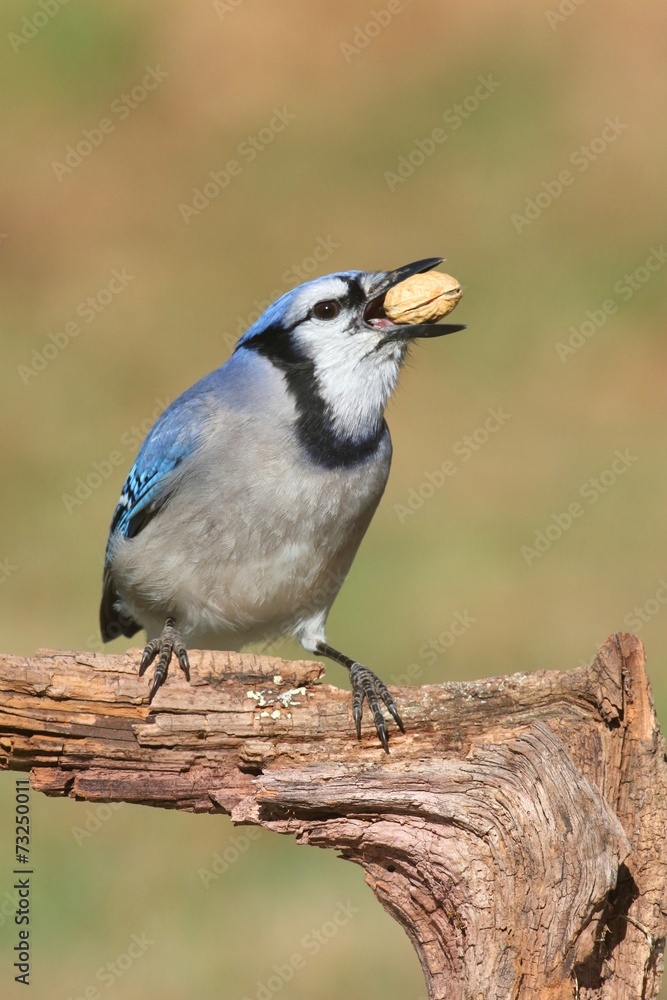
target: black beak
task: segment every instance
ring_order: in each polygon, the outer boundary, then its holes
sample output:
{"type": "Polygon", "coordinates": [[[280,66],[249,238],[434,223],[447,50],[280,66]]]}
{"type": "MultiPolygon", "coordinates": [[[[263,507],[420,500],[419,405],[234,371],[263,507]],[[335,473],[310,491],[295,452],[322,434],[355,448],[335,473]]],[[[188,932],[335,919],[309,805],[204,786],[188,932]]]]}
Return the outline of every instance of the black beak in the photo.
{"type": "Polygon", "coordinates": [[[364,310],[364,319],[371,326],[381,326],[387,331],[378,347],[393,340],[407,340],[430,337],[438,337],[463,330],[467,327],[462,324],[439,324],[433,323],[409,325],[398,325],[391,323],[385,315],[383,307],[384,295],[392,287],[415,275],[432,270],[445,260],[439,256],[420,260],[379,275],[369,291],[367,304],[364,310]]]}

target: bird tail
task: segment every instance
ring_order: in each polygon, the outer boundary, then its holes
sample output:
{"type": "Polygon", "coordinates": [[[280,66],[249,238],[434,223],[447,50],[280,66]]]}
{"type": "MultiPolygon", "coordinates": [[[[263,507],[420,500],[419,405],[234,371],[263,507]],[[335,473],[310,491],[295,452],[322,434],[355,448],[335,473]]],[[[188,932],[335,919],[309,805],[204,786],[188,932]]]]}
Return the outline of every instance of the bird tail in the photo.
{"type": "Polygon", "coordinates": [[[131,637],[142,628],[131,616],[125,615],[118,609],[119,596],[116,590],[111,573],[106,568],[104,575],[103,593],[100,608],[100,628],[103,641],[108,642],[121,636],[131,637]]]}

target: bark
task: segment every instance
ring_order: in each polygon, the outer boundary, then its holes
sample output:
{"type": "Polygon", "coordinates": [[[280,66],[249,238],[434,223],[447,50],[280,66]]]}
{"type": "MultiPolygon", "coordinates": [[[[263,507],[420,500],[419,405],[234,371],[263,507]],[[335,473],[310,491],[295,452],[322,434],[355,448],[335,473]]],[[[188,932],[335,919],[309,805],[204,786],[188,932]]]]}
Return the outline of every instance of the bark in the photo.
{"type": "Polygon", "coordinates": [[[664,742],[657,725],[640,640],[621,633],[606,640],[591,665],[567,672],[521,674],[476,682],[392,690],[408,730],[403,736],[392,726],[389,757],[381,750],[371,721],[365,720],[361,744],[353,736],[349,692],[319,683],[321,664],[230,653],[191,652],[192,684],[175,668],[149,709],[146,680],[137,678],[138,651],[119,656],[45,650],[30,658],[0,657],[0,765],[30,772],[34,789],[96,802],[123,801],[195,811],[228,813],[235,822],[258,825],[340,853],[365,869],[367,881],[384,907],[404,926],[420,956],[430,997],[451,1000],[650,998],[658,994],[667,919],[667,769],[664,742]]]}

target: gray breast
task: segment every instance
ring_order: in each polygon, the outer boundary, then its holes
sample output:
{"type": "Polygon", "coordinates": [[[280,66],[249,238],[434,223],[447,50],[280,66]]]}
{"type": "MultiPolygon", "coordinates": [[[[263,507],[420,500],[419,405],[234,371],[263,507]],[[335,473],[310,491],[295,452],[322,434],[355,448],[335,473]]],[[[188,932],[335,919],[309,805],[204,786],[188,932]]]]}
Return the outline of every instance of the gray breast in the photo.
{"type": "Polygon", "coordinates": [[[266,407],[228,408],[219,404],[212,410],[203,447],[179,468],[170,501],[135,539],[121,541],[114,556],[114,568],[123,602],[150,634],[161,629],[167,614],[173,614],[192,645],[212,645],[211,636],[218,635],[229,648],[277,631],[288,631],[308,614],[321,610],[326,614],[341,585],[386,485],[391,458],[391,443],[387,430],[374,453],[360,462],[340,469],[319,468],[294,441],[294,404],[272,377],[265,379],[262,390],[271,394],[270,421],[265,420],[266,407]]]}

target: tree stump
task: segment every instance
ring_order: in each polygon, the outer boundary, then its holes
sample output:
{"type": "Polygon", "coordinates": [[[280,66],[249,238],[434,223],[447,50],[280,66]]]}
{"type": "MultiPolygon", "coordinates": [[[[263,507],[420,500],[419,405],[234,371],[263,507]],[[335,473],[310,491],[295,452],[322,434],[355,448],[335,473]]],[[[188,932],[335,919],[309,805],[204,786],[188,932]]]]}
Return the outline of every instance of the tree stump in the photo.
{"type": "Polygon", "coordinates": [[[137,678],[138,651],[119,656],[41,650],[34,658],[0,658],[0,765],[30,773],[34,789],[96,802],[122,801],[194,811],[228,813],[232,820],[294,835],[298,841],[336,850],[365,869],[366,879],[383,906],[405,927],[419,955],[431,1000],[654,998],[659,991],[667,916],[667,771],[664,742],[657,725],[640,640],[622,633],[607,639],[590,665],[567,672],[520,674],[472,683],[454,683],[393,690],[408,732],[391,732],[390,756],[384,754],[367,719],[360,744],[353,735],[349,692],[317,683],[324,667],[316,663],[228,653],[191,652],[192,685],[175,669],[149,709],[146,680],[137,678]]]}

